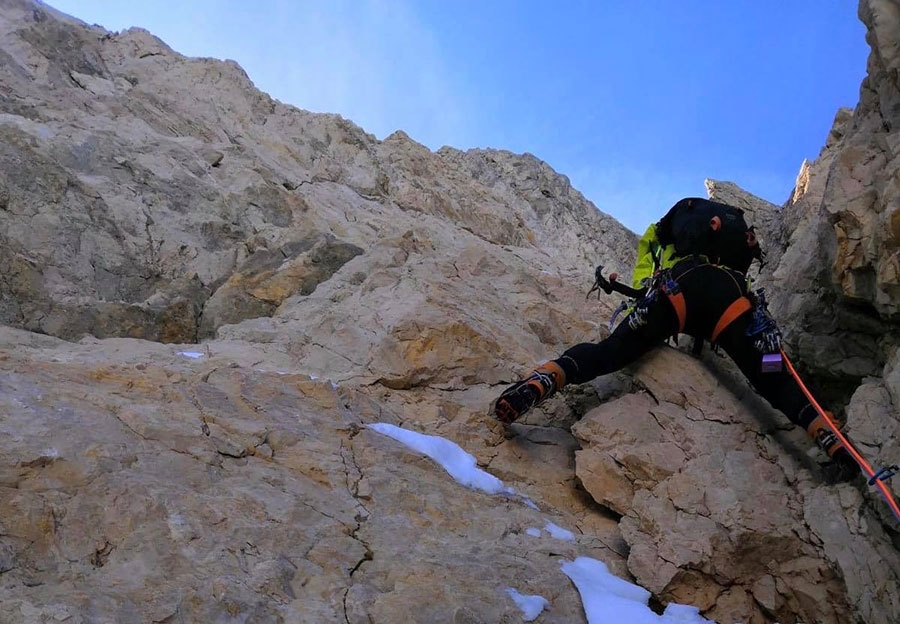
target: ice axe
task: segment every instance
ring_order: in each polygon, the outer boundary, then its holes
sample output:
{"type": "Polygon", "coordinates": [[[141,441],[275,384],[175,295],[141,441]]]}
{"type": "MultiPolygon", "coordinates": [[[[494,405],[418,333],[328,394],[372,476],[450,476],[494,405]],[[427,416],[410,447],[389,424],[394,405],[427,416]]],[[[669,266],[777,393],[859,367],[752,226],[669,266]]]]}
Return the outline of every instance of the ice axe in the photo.
{"type": "Polygon", "coordinates": [[[624,295],[630,298],[643,298],[645,291],[631,288],[617,281],[619,276],[616,272],[610,273],[609,278],[603,277],[603,265],[598,265],[595,271],[595,282],[585,298],[589,298],[592,293],[596,291],[599,299],[601,289],[605,294],[610,294],[614,291],[624,295]]]}

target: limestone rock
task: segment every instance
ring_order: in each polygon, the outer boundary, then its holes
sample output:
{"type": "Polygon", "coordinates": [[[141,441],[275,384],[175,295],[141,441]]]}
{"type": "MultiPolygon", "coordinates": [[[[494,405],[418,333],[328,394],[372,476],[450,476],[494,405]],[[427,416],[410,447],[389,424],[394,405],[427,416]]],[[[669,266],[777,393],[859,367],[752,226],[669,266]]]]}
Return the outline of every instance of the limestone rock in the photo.
{"type": "MultiPolygon", "coordinates": [[[[541,594],[551,602],[542,622],[583,622],[578,594],[559,569],[560,557],[593,556],[652,590],[657,600],[694,603],[719,622],[897,620],[898,555],[891,521],[877,501],[853,486],[825,487],[805,437],[756,399],[734,370],[711,353],[701,362],[664,348],[629,371],[564,391],[507,429],[486,414],[499,389],[571,344],[603,338],[616,298],[585,301],[596,263],[626,273],[634,259],[635,236],[587,202],[564,178],[535,156],[492,150],[429,150],[399,131],[382,142],[340,116],[308,113],[270,99],[232,62],[184,58],[145,30],[106,33],[29,0],[0,0],[0,323],[0,331],[0,497],[0,598],[8,621],[112,621],[517,622],[521,616],[504,589],[541,594]],[[435,463],[366,427],[379,421],[454,440],[518,495],[490,496],[460,487],[435,463]],[[550,521],[575,533],[574,541],[555,540],[543,529],[550,521]]],[[[859,205],[838,220],[846,236],[838,241],[827,200],[838,188],[866,197],[866,189],[821,169],[828,157],[890,200],[890,158],[865,165],[844,148],[885,127],[871,121],[871,111],[892,101],[884,74],[894,68],[890,4],[865,3],[877,45],[872,87],[853,116],[841,115],[821,157],[809,167],[793,204],[777,211],[722,182],[709,189],[747,209],[786,270],[771,277],[792,343],[827,375],[868,376],[848,406],[848,429],[876,462],[893,458],[898,360],[889,303],[862,310],[866,276],[890,244],[859,205]],[[832,267],[858,281],[846,294],[832,267]]]]}
{"type": "Polygon", "coordinates": [[[858,104],[854,110],[840,109],[819,158],[803,165],[793,197],[784,208],[783,229],[787,246],[773,278],[779,295],[772,301],[780,316],[792,319],[787,340],[816,372],[838,382],[850,376],[852,380],[842,392],[845,401],[862,376],[879,374],[895,341],[900,298],[896,267],[900,247],[894,233],[895,209],[900,203],[900,191],[894,181],[898,167],[896,126],[900,91],[894,77],[900,18],[895,2],[864,0],[859,3],[859,15],[868,28],[867,39],[872,49],[858,104]],[[817,357],[838,354],[819,365],[817,357]],[[841,370],[840,362],[853,361],[849,369],[841,370]]]}
{"type": "Polygon", "coordinates": [[[302,240],[288,243],[273,251],[263,249],[255,251],[215,292],[205,303],[200,321],[200,337],[212,336],[221,325],[239,322],[243,320],[273,315],[279,306],[287,299],[295,295],[310,295],[320,283],[329,279],[346,263],[364,251],[354,245],[335,240],[333,236],[324,235],[320,237],[310,236],[302,240]]]}
{"type": "MultiPolygon", "coordinates": [[[[893,342],[892,323],[853,303],[842,302],[831,293],[830,266],[836,250],[829,242],[833,231],[826,210],[813,208],[810,203],[816,196],[822,202],[823,188],[819,176],[808,179],[804,192],[795,194],[796,202],[779,209],[730,183],[707,181],[710,196],[745,209],[754,224],[761,223],[761,239],[765,241],[766,265],[755,279],[754,288],[765,287],[773,316],[777,319],[793,356],[820,379],[827,380],[827,398],[837,403],[846,402],[861,379],[879,374],[884,365],[885,352],[893,342]]],[[[803,165],[813,176],[818,170],[803,165]]],[[[822,158],[827,160],[829,147],[824,149],[822,158]]],[[[831,136],[840,134],[834,129],[831,136]]]]}
{"type": "MultiPolygon", "coordinates": [[[[621,556],[588,538],[572,544],[524,535],[525,528],[544,526],[549,516],[520,502],[465,490],[439,469],[389,439],[365,428],[366,416],[397,422],[397,414],[366,409],[371,402],[361,389],[344,388],[294,372],[287,375],[228,365],[229,359],[212,354],[196,360],[177,355],[178,348],[127,339],[72,344],[0,328],[0,382],[5,421],[0,493],[4,498],[0,563],[5,569],[2,597],[8,622],[26,622],[64,612],[75,621],[91,621],[103,612],[119,619],[172,618],[176,621],[214,621],[227,617],[259,620],[343,621],[348,617],[425,622],[452,621],[452,613],[469,608],[479,621],[508,621],[517,611],[497,588],[531,586],[555,599],[545,617],[552,622],[578,621],[581,607],[575,591],[558,571],[557,553],[593,552],[624,572],[621,556]],[[77,599],[58,579],[63,575],[79,585],[77,599]],[[78,434],[90,430],[90,442],[78,434]]],[[[558,485],[551,481],[528,490],[538,503],[558,485]]],[[[574,528],[578,519],[555,512],[551,519],[574,528]]]]}
{"type": "MultiPolygon", "coordinates": [[[[275,251],[319,232],[330,232],[344,243],[366,250],[381,238],[399,236],[419,223],[422,214],[435,217],[432,223],[453,221],[458,227],[487,242],[554,257],[562,272],[588,280],[596,263],[626,269],[633,261],[633,234],[595,208],[545,164],[532,157],[497,152],[433,153],[398,133],[382,143],[341,117],[308,113],[276,102],[256,89],[236,63],[184,58],[140,28],[113,34],[78,22],[41,5],[6,2],[0,36],[8,61],[0,65],[0,79],[8,96],[0,101],[0,241],[6,265],[17,265],[13,280],[0,282],[1,321],[73,339],[85,334],[122,335],[192,341],[198,332],[173,334],[147,302],[159,298],[173,278],[198,275],[198,293],[208,298],[222,285],[227,289],[212,299],[199,334],[207,337],[220,325],[271,313],[281,302],[267,299],[257,304],[244,297],[232,314],[219,313],[246,269],[245,262],[261,250],[275,251]],[[495,159],[500,176],[515,170],[520,179],[515,185],[497,185],[469,163],[484,158],[495,159]]],[[[278,301],[294,295],[293,289],[279,287],[278,301]]],[[[276,279],[294,279],[290,270],[276,279]]]]}
{"type": "Polygon", "coordinates": [[[681,601],[687,596],[715,621],[783,621],[791,618],[827,622],[845,622],[852,612],[865,613],[868,620],[890,621],[900,613],[890,600],[877,613],[870,611],[870,586],[890,595],[899,581],[900,557],[876,518],[882,511],[874,499],[867,505],[852,486],[823,487],[813,465],[803,465],[805,440],[800,432],[781,433],[785,421],[748,391],[735,386],[734,368],[718,358],[706,358],[709,371],[683,353],[667,349],[643,360],[635,373],[648,392],[625,396],[591,411],[572,429],[585,448],[576,455],[576,473],[597,502],[624,516],[620,524],[629,547],[629,569],[641,584],[665,599],[681,601]],[[847,584],[848,571],[870,556],[881,562],[876,572],[847,584]],[[860,534],[875,530],[859,544],[860,534]],[[836,560],[838,570],[824,562],[836,560]]]}

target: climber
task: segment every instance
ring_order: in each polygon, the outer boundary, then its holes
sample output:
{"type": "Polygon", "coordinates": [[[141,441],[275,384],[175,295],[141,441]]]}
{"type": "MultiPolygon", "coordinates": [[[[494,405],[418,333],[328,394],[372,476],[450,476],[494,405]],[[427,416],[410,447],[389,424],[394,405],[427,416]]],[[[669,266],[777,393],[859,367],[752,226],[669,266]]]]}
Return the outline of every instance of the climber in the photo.
{"type": "Polygon", "coordinates": [[[831,482],[848,481],[860,473],[860,467],[826,422],[827,415],[820,414],[782,364],[781,334],[768,313],[763,291],[750,292],[747,273],[754,259],[761,263],[763,256],[752,227],[748,227],[740,209],[700,198],[685,198],[677,203],[659,222],[650,226],[640,241],[632,288],[604,278],[598,268],[596,288],[624,292],[633,298],[628,316],[602,342],[576,344],[558,358],[535,368],[528,376],[506,389],[494,403],[493,412],[501,422],[509,424],[568,384],[580,384],[621,369],[664,342],[669,337],[682,333],[695,337],[695,352],[705,339],[728,353],[757,391],[794,424],[804,428],[831,460],[824,468],[826,479],[831,482]]]}

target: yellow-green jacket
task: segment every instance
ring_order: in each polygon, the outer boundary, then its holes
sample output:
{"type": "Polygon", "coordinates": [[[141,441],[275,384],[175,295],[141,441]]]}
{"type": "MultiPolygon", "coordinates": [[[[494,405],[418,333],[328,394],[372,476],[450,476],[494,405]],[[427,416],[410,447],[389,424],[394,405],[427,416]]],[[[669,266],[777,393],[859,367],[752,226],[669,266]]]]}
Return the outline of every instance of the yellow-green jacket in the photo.
{"type": "Polygon", "coordinates": [[[636,264],[633,275],[632,286],[636,289],[640,289],[648,285],[655,271],[659,269],[668,269],[675,265],[680,258],[676,256],[674,245],[662,246],[658,239],[657,232],[657,223],[650,225],[638,243],[636,264]]]}

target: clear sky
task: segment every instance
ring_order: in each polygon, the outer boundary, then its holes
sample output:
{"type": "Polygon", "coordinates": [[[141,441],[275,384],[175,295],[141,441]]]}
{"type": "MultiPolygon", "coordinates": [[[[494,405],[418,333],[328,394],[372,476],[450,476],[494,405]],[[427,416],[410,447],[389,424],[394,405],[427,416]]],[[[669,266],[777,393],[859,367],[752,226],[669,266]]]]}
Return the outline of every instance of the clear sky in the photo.
{"type": "Polygon", "coordinates": [[[431,149],[489,147],[532,153],[568,177],[597,206],[639,232],[682,196],[705,195],[704,178],[729,180],[779,205],[788,198],[802,159],[817,157],[839,106],[855,107],[869,52],[855,0],[397,0],[143,0],[49,0],[51,5],[82,20],[117,31],[135,25],[148,29],[182,54],[235,59],[259,87],[281,101],[312,111],[341,113],[381,139],[399,128],[431,149]]]}

